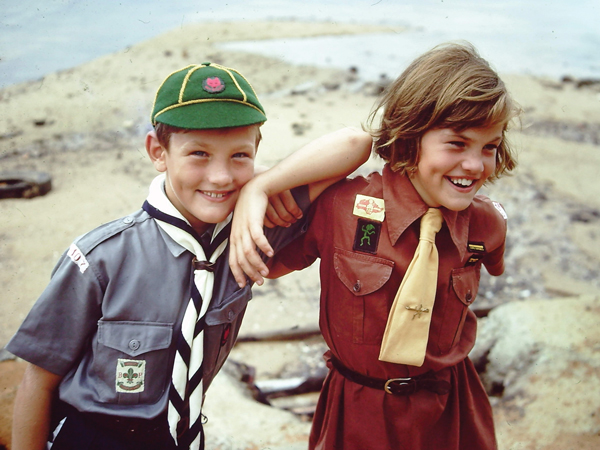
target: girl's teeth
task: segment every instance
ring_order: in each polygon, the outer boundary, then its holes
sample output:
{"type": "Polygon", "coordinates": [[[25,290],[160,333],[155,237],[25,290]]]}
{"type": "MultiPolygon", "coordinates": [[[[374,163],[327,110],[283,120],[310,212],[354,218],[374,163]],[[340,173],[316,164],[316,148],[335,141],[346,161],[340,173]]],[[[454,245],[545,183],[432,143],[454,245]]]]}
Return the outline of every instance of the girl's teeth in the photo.
{"type": "Polygon", "coordinates": [[[471,185],[473,182],[473,180],[465,179],[451,179],[452,183],[463,187],[467,187],[471,185]]]}

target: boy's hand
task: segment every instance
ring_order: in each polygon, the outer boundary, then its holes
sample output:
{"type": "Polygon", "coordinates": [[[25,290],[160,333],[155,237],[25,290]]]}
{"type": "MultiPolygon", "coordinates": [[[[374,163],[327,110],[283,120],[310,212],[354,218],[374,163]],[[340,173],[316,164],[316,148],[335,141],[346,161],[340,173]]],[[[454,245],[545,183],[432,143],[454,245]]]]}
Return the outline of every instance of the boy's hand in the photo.
{"type": "Polygon", "coordinates": [[[269,228],[273,228],[277,226],[288,227],[303,216],[301,209],[298,206],[290,190],[286,190],[280,194],[270,197],[264,221],[264,225],[269,228]]]}

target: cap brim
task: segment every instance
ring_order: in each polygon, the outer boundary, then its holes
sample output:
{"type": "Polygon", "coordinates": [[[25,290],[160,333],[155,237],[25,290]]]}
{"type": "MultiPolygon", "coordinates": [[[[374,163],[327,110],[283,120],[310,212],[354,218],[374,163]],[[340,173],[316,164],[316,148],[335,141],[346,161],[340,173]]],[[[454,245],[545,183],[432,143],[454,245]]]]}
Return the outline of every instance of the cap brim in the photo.
{"type": "Polygon", "coordinates": [[[211,102],[191,104],[175,107],[156,116],[154,121],[181,128],[194,129],[209,129],[235,127],[245,126],[264,122],[268,119],[261,111],[245,104],[236,102],[220,101],[215,102],[211,102]]]}

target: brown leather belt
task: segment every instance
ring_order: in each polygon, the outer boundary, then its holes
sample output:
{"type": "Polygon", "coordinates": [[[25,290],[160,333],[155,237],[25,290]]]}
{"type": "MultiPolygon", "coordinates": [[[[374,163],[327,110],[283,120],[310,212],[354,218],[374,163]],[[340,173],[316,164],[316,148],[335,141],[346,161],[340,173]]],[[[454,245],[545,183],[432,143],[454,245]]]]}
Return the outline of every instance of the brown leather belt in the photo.
{"type": "Polygon", "coordinates": [[[332,356],[331,361],[335,369],[343,376],[350,381],[368,387],[385,391],[386,393],[400,396],[413,394],[420,390],[427,390],[440,395],[446,395],[450,390],[450,382],[436,378],[435,373],[431,371],[415,377],[383,379],[375,378],[366,376],[351,370],[344,366],[339,360],[332,356]]]}

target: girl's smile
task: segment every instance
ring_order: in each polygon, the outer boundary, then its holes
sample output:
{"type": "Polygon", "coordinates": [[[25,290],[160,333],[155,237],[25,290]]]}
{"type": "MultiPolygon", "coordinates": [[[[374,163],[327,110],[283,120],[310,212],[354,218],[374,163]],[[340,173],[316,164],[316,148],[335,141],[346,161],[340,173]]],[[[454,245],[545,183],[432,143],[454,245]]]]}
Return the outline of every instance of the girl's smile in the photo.
{"type": "Polygon", "coordinates": [[[459,131],[448,128],[434,129],[428,131],[421,137],[417,170],[410,178],[413,185],[424,201],[431,207],[445,207],[451,210],[459,211],[467,208],[475,195],[495,170],[497,149],[501,142],[504,123],[500,123],[478,128],[471,128],[459,131]]]}

